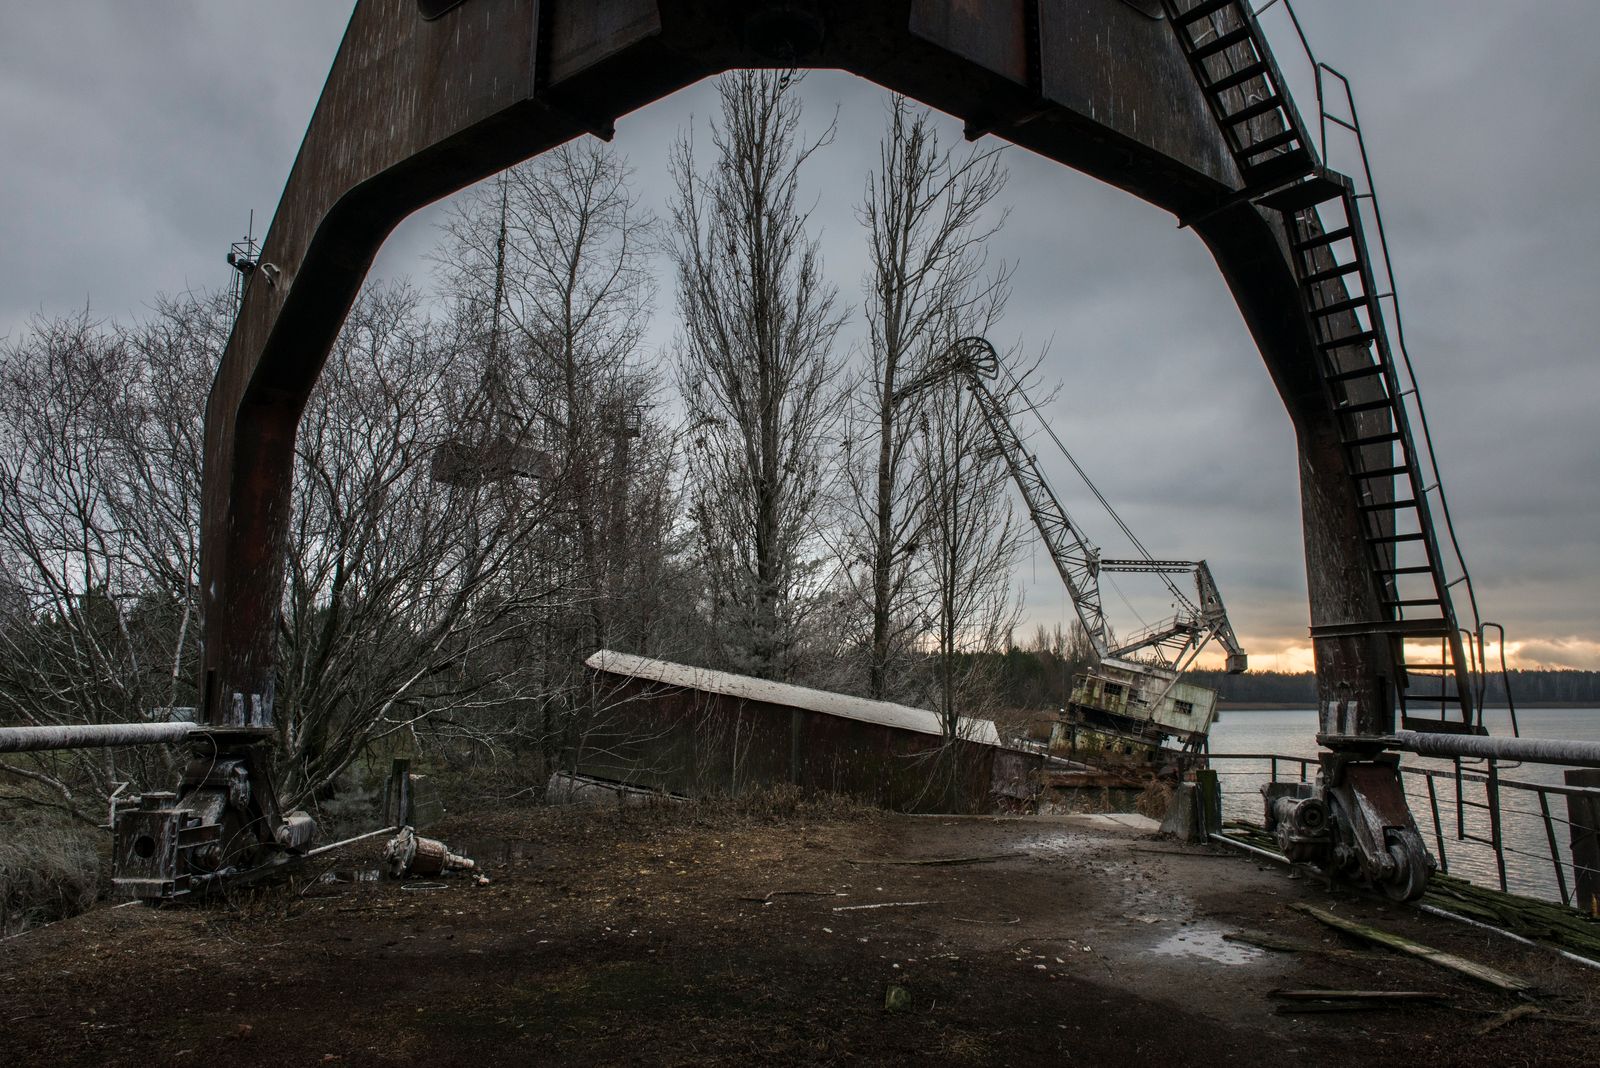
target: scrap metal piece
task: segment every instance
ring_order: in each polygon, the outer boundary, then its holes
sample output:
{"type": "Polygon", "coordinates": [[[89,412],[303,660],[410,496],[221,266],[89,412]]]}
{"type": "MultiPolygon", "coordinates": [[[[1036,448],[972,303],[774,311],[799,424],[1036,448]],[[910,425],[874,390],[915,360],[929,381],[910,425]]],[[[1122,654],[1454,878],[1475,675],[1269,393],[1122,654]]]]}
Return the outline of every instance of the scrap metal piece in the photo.
{"type": "Polygon", "coordinates": [[[1407,902],[1421,896],[1436,862],[1424,847],[1409,809],[1399,777],[1399,755],[1390,753],[1360,759],[1351,754],[1324,754],[1321,779],[1340,841],[1333,854],[1337,867],[1358,871],[1393,899],[1407,902]]]}
{"type": "Polygon", "coordinates": [[[406,826],[385,845],[383,858],[391,877],[397,879],[415,876],[432,876],[454,871],[473,872],[480,881],[486,881],[478,872],[476,863],[469,858],[451,853],[444,842],[418,835],[412,827],[406,826]]]}
{"type": "Polygon", "coordinates": [[[220,878],[256,877],[284,862],[286,853],[301,853],[315,840],[316,822],[304,812],[281,812],[270,774],[270,762],[264,748],[270,737],[259,731],[195,730],[189,725],[170,725],[188,728],[191,748],[178,792],[147,792],[130,805],[118,807],[115,824],[113,889],[117,896],[145,900],[174,900],[213,884],[220,878]]]}
{"type": "Polygon", "coordinates": [[[283,821],[275,830],[275,839],[281,846],[292,852],[300,852],[305,850],[315,838],[317,826],[313,818],[307,812],[296,810],[286,814],[283,821]]]}
{"type": "Polygon", "coordinates": [[[1267,783],[1262,788],[1266,804],[1266,829],[1275,835],[1280,851],[1292,862],[1316,862],[1325,858],[1331,849],[1333,833],[1326,800],[1316,794],[1312,784],[1288,783],[1267,783]]]}
{"type": "Polygon", "coordinates": [[[169,900],[186,895],[192,888],[191,880],[201,869],[194,859],[198,852],[216,847],[221,837],[221,826],[208,822],[191,812],[176,808],[176,795],[171,792],[152,792],[142,795],[139,808],[120,811],[116,822],[113,854],[116,876],[112,884],[120,897],[148,900],[158,899],[169,900]]]}

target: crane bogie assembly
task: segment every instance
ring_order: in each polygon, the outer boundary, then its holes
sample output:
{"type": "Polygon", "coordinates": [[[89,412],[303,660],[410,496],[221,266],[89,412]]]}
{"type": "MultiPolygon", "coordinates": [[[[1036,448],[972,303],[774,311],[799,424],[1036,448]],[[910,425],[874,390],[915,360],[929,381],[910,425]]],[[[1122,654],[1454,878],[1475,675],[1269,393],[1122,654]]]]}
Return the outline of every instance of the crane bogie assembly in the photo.
{"type": "Polygon", "coordinates": [[[954,377],[963,380],[974,400],[1064,584],[1094,655],[1094,665],[1075,677],[1068,705],[1052,732],[1051,752],[1100,764],[1190,763],[1197,759],[1215,716],[1217,692],[1182,680],[1185,672],[1213,640],[1224,647],[1228,672],[1244,672],[1248,660],[1231,627],[1219,592],[1206,562],[1152,558],[1085,475],[1087,485],[1143,555],[1128,559],[1105,559],[1073,521],[1013,425],[1004,397],[987,384],[1006,373],[1007,391],[1033,410],[1021,388],[1005,371],[993,346],[984,337],[970,336],[955,341],[937,364],[909,384],[903,394],[908,396],[954,377]],[[1101,573],[1158,574],[1173,598],[1177,614],[1132,636],[1118,637],[1106,619],[1098,583],[1101,573]],[[1195,595],[1186,594],[1173,579],[1184,574],[1194,577],[1195,595]]]}

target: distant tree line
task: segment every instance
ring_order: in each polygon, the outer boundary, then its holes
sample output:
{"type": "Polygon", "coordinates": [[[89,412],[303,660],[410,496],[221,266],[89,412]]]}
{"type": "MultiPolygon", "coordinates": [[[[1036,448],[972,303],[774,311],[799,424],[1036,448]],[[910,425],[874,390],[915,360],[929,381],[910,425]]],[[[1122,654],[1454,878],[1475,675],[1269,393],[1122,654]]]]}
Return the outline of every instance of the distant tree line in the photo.
{"type": "MultiPolygon", "coordinates": [[[[1250,672],[1232,677],[1221,672],[1195,672],[1191,677],[1195,682],[1217,689],[1223,700],[1254,703],[1282,703],[1287,707],[1315,706],[1317,698],[1315,676],[1310,673],[1250,672]]],[[[1536,703],[1549,702],[1600,705],[1600,672],[1568,669],[1509,670],[1510,693],[1516,702],[1536,703]]],[[[1485,679],[1484,699],[1486,706],[1506,705],[1506,681],[1496,672],[1485,679]]]]}
{"type": "MultiPolygon", "coordinates": [[[[1065,706],[1073,671],[1082,670],[1088,659],[1063,659],[1035,641],[1025,648],[1014,647],[997,659],[1001,690],[1009,707],[1024,710],[1047,710],[1065,706]]],[[[1190,671],[1185,681],[1214,689],[1221,700],[1289,708],[1317,708],[1317,677],[1308,671],[1247,671],[1241,675],[1228,675],[1222,671],[1190,671]]],[[[1518,703],[1556,702],[1600,707],[1600,671],[1534,669],[1509,671],[1511,693],[1518,703]]],[[[1483,699],[1491,708],[1506,704],[1506,681],[1496,674],[1485,679],[1483,699]]]]}
{"type": "MultiPolygon", "coordinates": [[[[1093,660],[1080,628],[1075,626],[1067,630],[1039,628],[1029,641],[1010,645],[1005,653],[980,654],[995,677],[999,703],[1015,713],[1051,712],[1066,706],[1074,675],[1084,670],[1093,660]]],[[[1221,671],[1192,671],[1185,676],[1186,681],[1217,690],[1222,701],[1292,708],[1312,708],[1318,703],[1315,674],[1254,671],[1232,676],[1221,671]]],[[[1600,671],[1561,669],[1531,669],[1508,671],[1512,697],[1519,703],[1562,703],[1600,706],[1600,671]]],[[[1506,702],[1506,682],[1497,673],[1486,678],[1485,704],[1502,707],[1506,702]]]]}

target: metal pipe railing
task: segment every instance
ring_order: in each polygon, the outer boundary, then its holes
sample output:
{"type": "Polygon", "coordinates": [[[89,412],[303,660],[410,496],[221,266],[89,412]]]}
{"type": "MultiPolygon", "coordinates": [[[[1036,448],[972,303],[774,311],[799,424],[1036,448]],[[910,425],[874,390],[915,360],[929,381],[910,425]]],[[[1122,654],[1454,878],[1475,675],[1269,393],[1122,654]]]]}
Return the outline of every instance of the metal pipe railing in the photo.
{"type": "Polygon", "coordinates": [[[174,743],[183,741],[201,728],[190,722],[160,722],[155,723],[93,724],[10,727],[0,728],[0,753],[174,743]]]}
{"type": "Polygon", "coordinates": [[[1401,731],[1380,739],[1386,747],[1420,755],[1447,759],[1462,758],[1483,758],[1580,767],[1600,768],[1600,742],[1568,740],[1462,735],[1408,731],[1401,731]]]}
{"type": "MultiPolygon", "coordinates": [[[[1447,840],[1484,846],[1492,856],[1492,869],[1485,874],[1504,891],[1509,886],[1508,855],[1551,866],[1553,885],[1540,888],[1541,895],[1552,889],[1563,904],[1573,904],[1574,893],[1568,875],[1580,878],[1593,871],[1566,853],[1555,825],[1574,825],[1550,809],[1549,797],[1600,796],[1600,787],[1545,783],[1501,777],[1497,756],[1488,753],[1482,770],[1462,769],[1462,756],[1450,752],[1474,743],[1505,743],[1516,759],[1534,763],[1568,763],[1586,756],[1585,749],[1600,749],[1596,744],[1545,739],[1542,747],[1532,739],[1489,739],[1466,736],[1419,735],[1437,742],[1442,752],[1419,752],[1419,755],[1442,756],[1452,761],[1449,767],[1402,766],[1403,778],[1422,777],[1427,793],[1407,788],[1406,796],[1419,803],[1417,810],[1432,822],[1431,833],[1443,867],[1447,840]],[[1446,836],[1440,809],[1439,780],[1454,788],[1448,800],[1456,808],[1455,834],[1446,836]],[[1515,805],[1509,796],[1534,796],[1538,808],[1515,805]],[[1467,798],[1465,789],[1473,784],[1484,788],[1483,801],[1467,798]],[[1484,816],[1469,829],[1467,810],[1480,811],[1484,816]],[[1545,852],[1522,847],[1543,844],[1545,852]],[[1516,828],[1508,833],[1507,820],[1516,828]],[[1486,828],[1489,834],[1472,833],[1486,828]]],[[[1319,764],[1319,759],[1268,753],[1209,753],[1210,761],[1258,763],[1273,773],[1281,763],[1299,763],[1302,779],[1311,765],[1319,764]]],[[[1219,776],[1248,776],[1261,774],[1244,769],[1218,769],[1219,776]]],[[[1517,872],[1525,879],[1533,876],[1533,870],[1521,865],[1517,872]]],[[[1237,799],[1238,791],[1224,791],[1237,799]]],[[[1469,760],[1479,754],[1465,754],[1469,760]]]]}

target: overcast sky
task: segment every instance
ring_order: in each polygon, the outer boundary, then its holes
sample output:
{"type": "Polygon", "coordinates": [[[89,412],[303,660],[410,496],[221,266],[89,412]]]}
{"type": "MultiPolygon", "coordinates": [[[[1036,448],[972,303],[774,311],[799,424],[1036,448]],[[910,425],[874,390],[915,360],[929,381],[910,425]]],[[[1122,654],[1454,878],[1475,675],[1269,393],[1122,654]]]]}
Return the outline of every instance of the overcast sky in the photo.
{"type": "MultiPolygon", "coordinates": [[[[1485,616],[1506,623],[1520,663],[1600,668],[1600,417],[1600,360],[1600,210],[1597,201],[1600,5],[1590,0],[1299,0],[1298,8],[1321,58],[1352,77],[1381,195],[1411,346],[1459,529],[1485,616]]],[[[115,320],[141,316],[156,293],[227,285],[224,254],[254,208],[263,234],[352,7],[346,0],[147,0],[62,0],[47,5],[0,1],[0,336],[20,337],[31,317],[83,308],[115,320]]],[[[995,341],[1047,353],[1045,374],[1063,386],[1050,417],[1058,433],[1156,555],[1208,558],[1256,668],[1309,666],[1295,456],[1289,423],[1218,272],[1201,242],[1157,209],[1017,148],[1007,150],[1009,222],[991,252],[1016,264],[1014,296],[995,341]]],[[[883,91],[849,76],[818,71],[804,83],[808,123],[820,130],[839,108],[839,134],[809,172],[827,269],[846,302],[858,305],[864,249],[853,211],[885,118],[883,91]]],[[[703,132],[715,103],[705,82],[621,120],[614,145],[633,162],[644,200],[661,207],[666,147],[693,123],[703,132]]],[[[432,284],[425,253],[437,238],[438,205],[404,222],[380,255],[375,275],[432,284]]],[[[1068,611],[1048,560],[1038,551],[1020,567],[1029,621],[1054,622],[1068,611]]],[[[1126,551],[1063,471],[1057,489],[1109,556],[1126,551]]],[[[651,347],[668,359],[675,326],[665,272],[651,347]]],[[[1106,609],[1125,630],[1138,624],[1112,589],[1106,609]]],[[[1265,18],[1292,73],[1279,7],[1265,18]]],[[[1129,583],[1126,595],[1147,619],[1160,610],[1129,583]]],[[[848,344],[862,335],[859,313],[845,330],[848,344]]]]}

